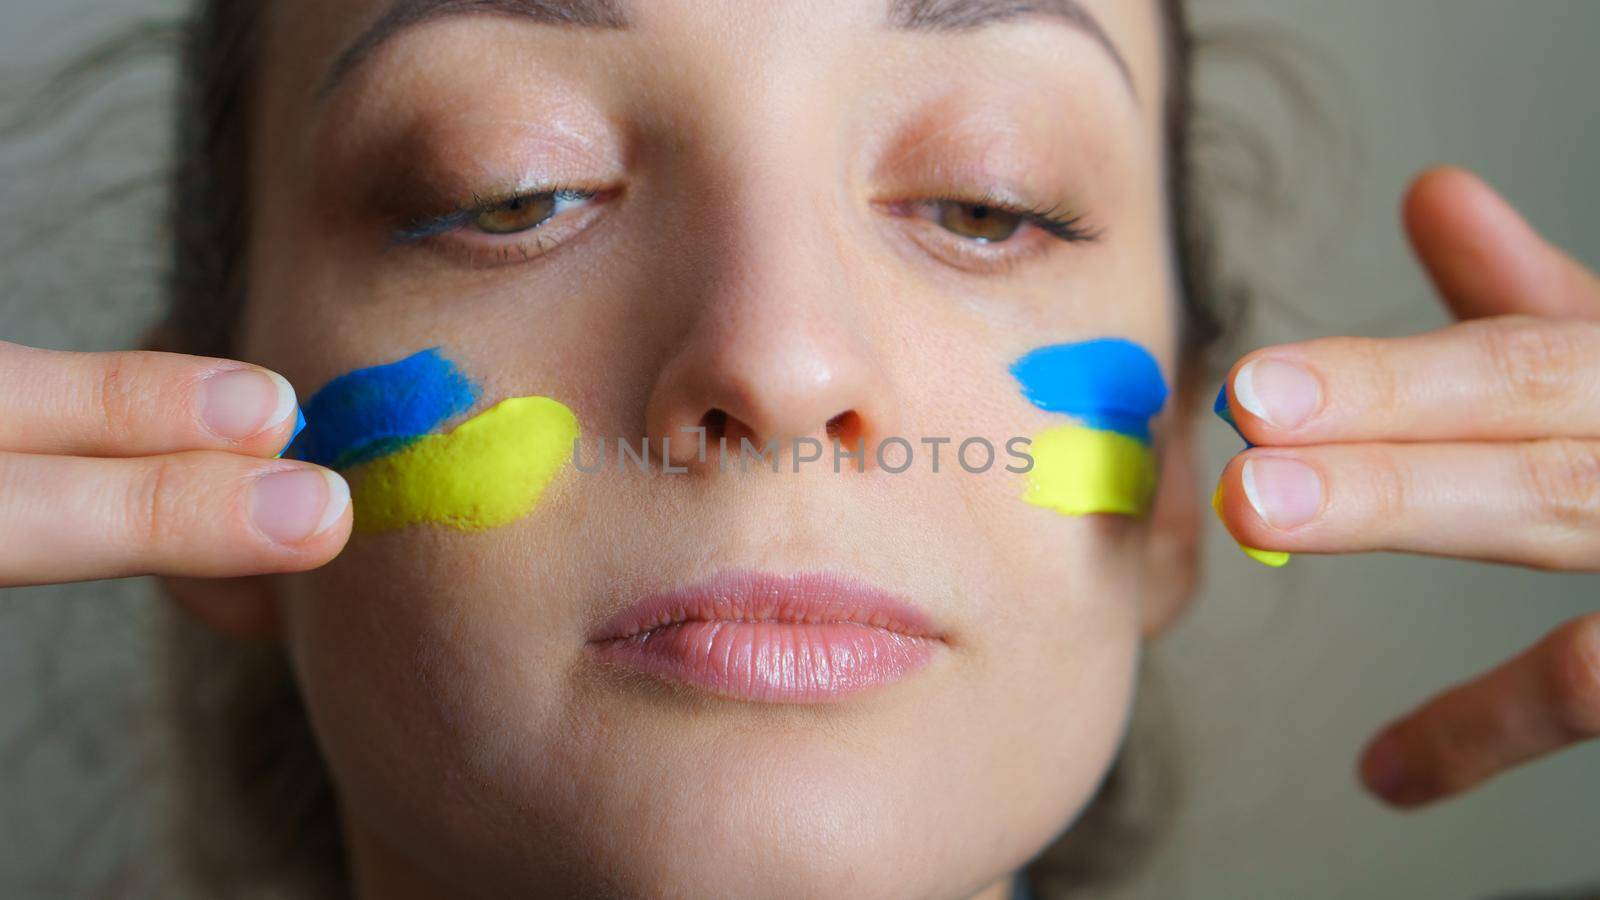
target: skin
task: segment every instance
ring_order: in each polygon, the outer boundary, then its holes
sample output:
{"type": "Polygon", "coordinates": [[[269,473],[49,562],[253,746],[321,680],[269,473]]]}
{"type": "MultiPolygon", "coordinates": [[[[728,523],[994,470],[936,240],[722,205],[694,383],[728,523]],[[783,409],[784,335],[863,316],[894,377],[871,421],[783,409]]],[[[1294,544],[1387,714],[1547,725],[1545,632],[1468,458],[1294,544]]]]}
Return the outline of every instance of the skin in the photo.
{"type": "MultiPolygon", "coordinates": [[[[322,66],[376,10],[373,5],[275,4],[260,117],[264,144],[250,292],[244,351],[306,386],[417,347],[441,343],[492,399],[538,393],[568,404],[590,436],[666,439],[720,409],[732,438],[825,438],[828,422],[846,412],[853,437],[986,435],[997,443],[1056,423],[1021,397],[1007,366],[1040,342],[1122,333],[1154,349],[1172,372],[1176,331],[1164,260],[1155,10],[1105,3],[1099,11],[1137,65],[1139,103],[1106,53],[1075,29],[1014,26],[954,37],[883,32],[880,8],[847,1],[807,7],[685,2],[640,4],[630,33],[574,33],[499,19],[443,20],[398,36],[319,104],[322,66]],[[499,266],[483,235],[456,235],[436,246],[392,247],[392,198],[420,199],[423,215],[530,178],[622,186],[620,198],[550,223],[549,253],[499,266]],[[1029,232],[1005,247],[1010,267],[984,266],[929,221],[887,213],[882,204],[1009,185],[1033,203],[1095,209],[1118,238],[1080,247],[1029,232]],[[1113,292],[1141,303],[1095,303],[1113,292]]],[[[366,896],[506,896],[538,884],[555,895],[695,896],[709,884],[736,896],[1002,896],[1015,869],[1052,839],[1089,799],[1120,741],[1144,627],[1156,628],[1167,585],[1142,583],[1149,522],[1063,518],[1020,502],[1020,478],[808,470],[742,477],[699,465],[689,477],[571,476],[552,485],[532,518],[479,535],[424,528],[353,540],[335,562],[274,590],[287,644],[343,800],[357,881],[366,896]],[[743,565],[774,570],[840,569],[908,596],[936,618],[946,637],[928,668],[879,692],[823,707],[739,703],[598,671],[584,656],[585,629],[637,596],[743,565]]]]}
{"type": "MultiPolygon", "coordinates": [[[[353,540],[337,482],[302,464],[274,460],[292,421],[225,438],[203,425],[206,376],[243,364],[159,354],[59,354],[0,345],[0,381],[37,388],[7,392],[0,428],[0,516],[10,533],[41,536],[0,546],[0,585],[162,573],[176,601],[218,629],[286,643],[339,789],[359,894],[386,897],[506,896],[536,884],[554,894],[694,895],[710,884],[737,896],[1005,896],[1010,874],[1083,808],[1120,742],[1141,642],[1173,621],[1191,589],[1201,495],[1189,466],[1188,416],[1170,412],[1155,424],[1165,477],[1151,518],[1065,518],[1019,501],[1020,478],[809,470],[798,475],[564,476],[531,518],[477,536],[426,527],[353,540]],[[730,566],[844,570],[912,598],[945,632],[933,663],[907,680],[843,703],[811,707],[739,703],[594,670],[583,657],[585,629],[641,592],[684,584],[730,566]],[[252,516],[263,473],[304,471],[313,536],[272,542],[252,516]]],[[[720,409],[734,438],[822,437],[842,412],[848,436],[1013,436],[1057,424],[1020,397],[1005,367],[1038,344],[1117,334],[1146,344],[1173,373],[1176,325],[1160,192],[1159,53],[1153,9],[1111,1],[1087,3],[1128,61],[1133,83],[1081,31],[1011,25],[958,36],[883,33],[861,3],[761,4],[652,0],[629,34],[577,33],[487,17],[436,22],[400,35],[318,102],[325,65],[377,10],[369,1],[273,3],[259,103],[250,298],[239,352],[308,391],[342,372],[441,344],[495,397],[540,393],[567,402],[590,435],[664,438],[720,409]],[[619,196],[540,227],[549,251],[501,265],[483,234],[397,247],[394,219],[532,178],[621,185],[619,196]],[[987,190],[1001,177],[1042,207],[1064,202],[1105,231],[1101,241],[1073,246],[1028,232],[1010,264],[987,268],[931,221],[887,213],[881,203],[987,190]]],[[[1486,318],[1425,338],[1271,349],[1313,365],[1330,401],[1295,434],[1244,413],[1240,426],[1260,445],[1224,473],[1226,522],[1247,544],[1302,552],[1395,549],[1480,555],[1491,542],[1442,523],[1544,513],[1574,569],[1597,532],[1585,506],[1549,505],[1583,447],[1558,392],[1582,390],[1596,351],[1571,321],[1515,348],[1561,348],[1564,375],[1497,382],[1492,354],[1468,354],[1446,374],[1462,391],[1499,386],[1469,419],[1573,451],[1502,491],[1417,492],[1438,502],[1397,507],[1370,435],[1339,441],[1405,403],[1404,379],[1361,382],[1372,366],[1430,368],[1454,341],[1526,337],[1540,321],[1600,308],[1600,288],[1464,174],[1425,177],[1410,194],[1408,225],[1449,302],[1486,318]],[[1312,523],[1282,531],[1253,516],[1239,478],[1245,459],[1293,453],[1319,467],[1334,499],[1312,523]],[[1546,418],[1529,413],[1521,391],[1536,391],[1546,418]]],[[[1443,793],[1589,733],[1600,718],[1593,623],[1560,636],[1392,729],[1405,770],[1443,793]]],[[[1480,484],[1461,410],[1436,402],[1392,416],[1407,454],[1451,454],[1463,483],[1480,484]]]]}
{"type": "MultiPolygon", "coordinates": [[[[1241,358],[1229,374],[1230,397],[1243,434],[1259,447],[1231,460],[1222,477],[1225,523],[1247,545],[1299,553],[1412,552],[1575,572],[1600,570],[1600,451],[1592,409],[1600,374],[1600,277],[1545,241],[1483,181],[1460,168],[1439,168],[1419,176],[1406,194],[1402,218],[1413,247],[1458,324],[1425,334],[1397,339],[1333,338],[1266,348],[1241,358]],[[1288,394],[1264,417],[1240,410],[1237,375],[1255,361],[1286,363],[1308,373],[1308,401],[1288,394]],[[1273,499],[1258,485],[1259,511],[1244,490],[1245,467],[1256,459],[1310,473],[1293,476],[1293,515],[1274,515],[1273,499]]],[[[1407,809],[1460,792],[1506,769],[1600,734],[1600,614],[1565,623],[1514,659],[1425,703],[1382,730],[1361,754],[1360,777],[1382,799],[1407,809]]]]}

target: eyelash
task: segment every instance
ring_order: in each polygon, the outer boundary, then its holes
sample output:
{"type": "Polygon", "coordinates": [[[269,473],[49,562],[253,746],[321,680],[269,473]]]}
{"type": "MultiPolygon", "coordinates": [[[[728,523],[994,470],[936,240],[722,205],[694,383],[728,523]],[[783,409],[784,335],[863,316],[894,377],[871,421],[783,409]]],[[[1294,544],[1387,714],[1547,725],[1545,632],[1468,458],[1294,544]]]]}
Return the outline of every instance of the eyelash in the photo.
{"type": "Polygon", "coordinates": [[[1099,231],[1086,226],[1082,215],[1067,211],[1061,204],[1031,207],[1014,203],[994,194],[987,194],[978,199],[954,195],[926,198],[914,202],[921,204],[951,203],[961,205],[993,208],[1020,217],[1030,224],[1067,243],[1087,243],[1099,240],[1101,236],[1099,231]]]}
{"type": "MultiPolygon", "coordinates": [[[[394,235],[393,242],[398,245],[433,244],[462,256],[472,266],[490,266],[526,262],[562,246],[560,239],[546,246],[546,233],[570,211],[558,208],[561,202],[580,202],[611,199],[617,191],[583,184],[561,184],[532,191],[521,191],[498,196],[474,195],[469,201],[442,215],[430,215],[404,224],[394,235]],[[497,233],[471,227],[475,218],[510,208],[513,204],[554,200],[559,205],[541,222],[521,231],[497,233]],[[439,240],[461,230],[475,235],[471,242],[439,240]]],[[[1039,230],[1045,236],[1069,244],[1085,244],[1100,241],[1103,232],[1085,225],[1083,216],[1056,205],[1046,207],[1020,204],[991,192],[973,196],[952,194],[883,203],[897,217],[925,219],[931,227],[917,230],[938,233],[938,238],[917,238],[925,248],[959,267],[985,272],[1008,270],[1048,248],[1038,245],[1015,250],[1017,231],[998,241],[986,241],[958,234],[926,216],[918,216],[911,210],[924,208],[937,210],[943,204],[992,209],[1019,218],[1021,225],[1039,230]]]]}
{"type": "Polygon", "coordinates": [[[896,217],[925,219],[928,226],[914,229],[913,240],[951,266],[983,274],[1009,274],[1027,260],[1048,251],[1053,241],[1076,245],[1096,243],[1103,238],[1103,231],[1086,225],[1084,215],[1066,209],[1063,205],[1039,206],[1020,203],[991,191],[976,195],[950,194],[884,203],[896,217]],[[1025,242],[1020,231],[1001,241],[987,242],[956,234],[925,215],[918,215],[914,210],[920,208],[937,209],[942,204],[987,208],[1018,217],[1022,226],[1037,229],[1048,241],[1025,242]]]}
{"type": "Polygon", "coordinates": [[[555,223],[571,211],[557,209],[538,224],[518,232],[496,233],[472,228],[473,220],[486,214],[509,209],[515,202],[530,203],[541,201],[577,202],[610,200],[617,191],[592,185],[559,184],[528,191],[518,191],[496,196],[473,195],[471,199],[447,213],[427,216],[405,223],[395,232],[392,242],[397,245],[437,244],[441,248],[460,255],[472,266],[491,266],[527,262],[559,247],[563,242],[557,241],[547,246],[543,233],[555,229],[555,223]],[[470,232],[479,246],[473,246],[467,242],[440,240],[460,230],[470,232]],[[536,246],[529,247],[530,237],[536,246]]]}

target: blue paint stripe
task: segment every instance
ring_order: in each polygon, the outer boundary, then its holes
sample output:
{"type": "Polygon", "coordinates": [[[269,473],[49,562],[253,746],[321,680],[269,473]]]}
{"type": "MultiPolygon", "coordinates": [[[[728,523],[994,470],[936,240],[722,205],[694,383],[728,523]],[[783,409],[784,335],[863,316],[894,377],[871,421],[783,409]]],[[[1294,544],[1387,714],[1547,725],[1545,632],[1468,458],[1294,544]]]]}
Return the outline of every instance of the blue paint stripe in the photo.
{"type": "Polygon", "coordinates": [[[1149,444],[1151,440],[1150,421],[1164,408],[1169,390],[1153,355],[1136,343],[1117,337],[1049,346],[1031,352],[1013,364],[1012,373],[1022,385],[1024,394],[1037,408],[1080,418],[1088,427],[1120,433],[1149,444]]]}
{"type": "Polygon", "coordinates": [[[396,451],[427,434],[447,420],[469,409],[478,397],[478,388],[434,347],[393,363],[352,371],[330,381],[303,406],[307,427],[289,449],[294,458],[334,468],[349,468],[396,451]]]}

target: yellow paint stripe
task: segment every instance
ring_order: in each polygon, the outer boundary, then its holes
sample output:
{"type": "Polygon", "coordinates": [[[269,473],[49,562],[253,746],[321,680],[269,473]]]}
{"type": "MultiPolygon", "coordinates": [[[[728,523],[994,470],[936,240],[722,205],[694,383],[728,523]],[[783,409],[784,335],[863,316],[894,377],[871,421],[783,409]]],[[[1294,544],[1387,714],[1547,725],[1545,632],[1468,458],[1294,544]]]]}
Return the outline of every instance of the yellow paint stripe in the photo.
{"type": "Polygon", "coordinates": [[[1069,424],[1046,430],[1035,437],[1029,450],[1034,460],[1024,498],[1026,502],[1068,515],[1112,514],[1146,516],[1155,493],[1157,474],[1153,451],[1138,439],[1115,432],[1069,424]]]}
{"type": "Polygon", "coordinates": [[[532,512],[543,492],[569,458],[579,430],[575,415],[563,404],[545,397],[510,398],[445,434],[425,436],[400,451],[366,464],[354,489],[355,529],[368,533],[389,531],[416,524],[431,523],[472,531],[503,526],[532,512]]]}

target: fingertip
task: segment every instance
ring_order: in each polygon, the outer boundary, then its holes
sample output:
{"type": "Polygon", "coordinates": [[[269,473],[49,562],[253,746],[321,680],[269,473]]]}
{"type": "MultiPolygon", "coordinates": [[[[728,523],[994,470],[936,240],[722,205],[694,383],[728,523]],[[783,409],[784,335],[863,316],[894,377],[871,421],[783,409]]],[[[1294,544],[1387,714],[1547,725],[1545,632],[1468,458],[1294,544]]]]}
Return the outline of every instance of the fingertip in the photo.
{"type": "Polygon", "coordinates": [[[205,375],[198,387],[195,403],[200,421],[213,438],[210,446],[247,455],[281,458],[305,424],[295,389],[283,375],[259,366],[233,364],[205,375]]]}
{"type": "Polygon", "coordinates": [[[269,446],[276,445],[278,449],[273,458],[282,458],[306,426],[306,422],[295,388],[284,376],[270,370],[262,369],[277,386],[277,404],[272,420],[275,426],[268,431],[269,446]]]}
{"type": "Polygon", "coordinates": [[[353,504],[348,483],[338,472],[322,467],[312,467],[324,478],[327,492],[326,504],[311,536],[302,543],[301,548],[304,563],[303,570],[315,569],[335,559],[346,545],[353,532],[353,504]]]}
{"type": "Polygon", "coordinates": [[[1238,543],[1239,549],[1249,558],[1267,568],[1277,569],[1285,567],[1292,560],[1292,555],[1286,551],[1266,550],[1249,546],[1243,543],[1238,543]]]}
{"type": "Polygon", "coordinates": [[[1419,233],[1426,233],[1429,227],[1457,222],[1469,217],[1476,218],[1486,201],[1501,207],[1507,206],[1496,190],[1475,172],[1457,165],[1437,165],[1424,170],[1415,176],[1404,192],[1402,202],[1402,219],[1414,237],[1419,233]]]}
{"type": "Polygon", "coordinates": [[[1255,446],[1244,433],[1241,428],[1237,418],[1233,412],[1234,402],[1231,396],[1230,386],[1235,375],[1231,372],[1221,385],[1212,407],[1213,413],[1222,421],[1244,442],[1247,449],[1255,446]]]}
{"type": "Polygon", "coordinates": [[[322,478],[325,484],[326,498],[320,517],[312,528],[311,534],[295,544],[279,545],[278,550],[288,558],[282,572],[301,572],[314,570],[331,562],[343,551],[353,533],[353,507],[349,485],[343,477],[330,469],[311,466],[322,478]]]}
{"type": "Polygon", "coordinates": [[[1241,519],[1238,508],[1242,494],[1240,478],[1243,463],[1242,454],[1230,460],[1224,469],[1212,497],[1212,506],[1218,518],[1236,540],[1240,538],[1240,529],[1234,524],[1241,519]]]}
{"type": "Polygon", "coordinates": [[[1405,192],[1402,203],[1402,220],[1407,236],[1413,247],[1430,268],[1435,268],[1442,253],[1458,243],[1462,230],[1475,227],[1478,216],[1474,195],[1480,195],[1486,185],[1470,171],[1454,166],[1438,166],[1426,170],[1415,177],[1405,192]]]}
{"type": "Polygon", "coordinates": [[[302,410],[297,403],[295,413],[295,423],[291,433],[275,457],[281,459],[290,449],[306,427],[307,423],[302,410]]]}
{"type": "Polygon", "coordinates": [[[1285,551],[1263,549],[1253,545],[1251,532],[1257,527],[1254,511],[1240,512],[1237,507],[1242,503],[1248,511],[1250,505],[1248,499],[1238,500],[1245,492],[1243,485],[1243,461],[1237,457],[1225,470],[1212,495],[1211,506],[1217,517],[1243,554],[1252,560],[1268,568],[1283,568],[1291,559],[1291,554],[1285,551]],[[1234,487],[1230,490],[1227,486],[1230,482],[1234,487]]]}
{"type": "Polygon", "coordinates": [[[1561,289],[1560,280],[1571,267],[1570,258],[1549,243],[1509,200],[1476,173],[1452,165],[1426,170],[1413,181],[1403,200],[1403,222],[1408,240],[1446,302],[1459,317],[1468,319],[1515,313],[1551,315],[1581,315],[1589,312],[1588,306],[1561,289]]]}
{"type": "Polygon", "coordinates": [[[296,391],[290,382],[283,376],[273,371],[266,369],[260,369],[272,381],[276,389],[276,405],[272,414],[268,421],[280,425],[288,421],[291,413],[298,413],[298,403],[296,391]]]}
{"type": "Polygon", "coordinates": [[[1256,350],[1238,359],[1229,370],[1222,383],[1213,405],[1213,413],[1227,425],[1244,444],[1244,449],[1254,449],[1258,443],[1246,431],[1258,428],[1253,419],[1258,418],[1246,401],[1251,398],[1252,385],[1241,385],[1240,378],[1243,372],[1247,378],[1252,366],[1261,358],[1262,350],[1256,350]]]}
{"type": "Polygon", "coordinates": [[[1469,169],[1456,164],[1442,163],[1426,167],[1413,176],[1404,193],[1405,205],[1409,206],[1414,203],[1431,199],[1441,187],[1450,190],[1448,186],[1466,183],[1481,183],[1482,179],[1469,169]]]}
{"type": "Polygon", "coordinates": [[[308,561],[329,559],[344,543],[350,530],[351,508],[350,490],[344,479],[332,470],[308,464],[269,470],[256,478],[249,491],[248,514],[255,531],[281,553],[308,561]]]}
{"type": "Polygon", "coordinates": [[[1380,796],[1387,796],[1398,792],[1405,784],[1405,775],[1403,751],[1396,736],[1391,731],[1384,731],[1368,741],[1359,756],[1357,775],[1362,784],[1370,791],[1380,796]]]}
{"type": "Polygon", "coordinates": [[[1413,773],[1404,742],[1395,730],[1389,728],[1370,741],[1361,753],[1357,770],[1358,779],[1367,790],[1386,804],[1401,809],[1412,808],[1426,803],[1432,797],[1413,773]]]}
{"type": "Polygon", "coordinates": [[[350,518],[351,506],[351,492],[347,481],[339,474],[330,469],[317,467],[327,484],[328,496],[326,508],[314,534],[320,536],[350,518]]]}
{"type": "Polygon", "coordinates": [[[1229,424],[1250,450],[1261,444],[1294,444],[1307,442],[1305,431],[1326,411],[1328,393],[1321,373],[1306,357],[1314,352],[1311,347],[1302,345],[1279,345],[1254,351],[1239,360],[1224,381],[1215,409],[1219,417],[1229,424]]]}

